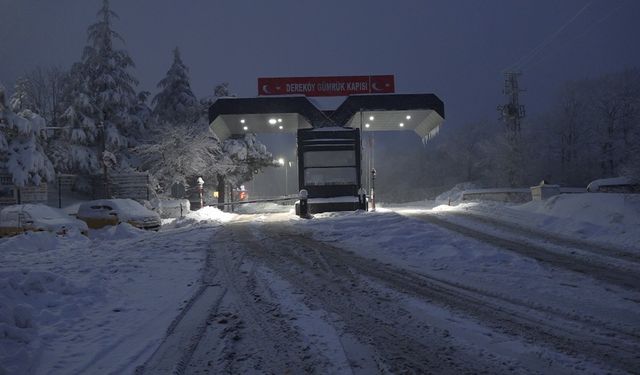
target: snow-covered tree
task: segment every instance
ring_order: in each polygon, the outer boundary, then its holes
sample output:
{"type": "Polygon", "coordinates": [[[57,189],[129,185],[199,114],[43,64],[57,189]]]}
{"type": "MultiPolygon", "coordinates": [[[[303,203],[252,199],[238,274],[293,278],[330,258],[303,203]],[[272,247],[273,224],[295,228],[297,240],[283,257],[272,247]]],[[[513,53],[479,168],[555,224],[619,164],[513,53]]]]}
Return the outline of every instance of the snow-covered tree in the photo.
{"type": "Polygon", "coordinates": [[[31,95],[32,90],[31,87],[31,82],[25,77],[19,77],[14,86],[14,91],[11,96],[9,105],[13,112],[19,112],[23,110],[29,110],[34,111],[34,104],[33,99],[31,95]]]}
{"type": "Polygon", "coordinates": [[[21,187],[32,184],[39,185],[43,182],[52,180],[55,174],[52,163],[44,152],[41,142],[45,135],[45,119],[26,108],[16,115],[7,104],[4,89],[0,84],[0,168],[5,169],[11,174],[13,183],[17,186],[21,187]]]}
{"type": "Polygon", "coordinates": [[[187,186],[197,177],[201,176],[207,181],[215,180],[218,174],[226,172],[227,166],[223,166],[220,162],[223,158],[223,153],[219,141],[206,122],[201,121],[195,124],[172,127],[168,127],[152,142],[136,146],[133,150],[140,160],[139,169],[149,172],[156,183],[157,193],[168,193],[172,185],[177,183],[187,186]]]}
{"type": "Polygon", "coordinates": [[[253,175],[265,167],[274,165],[273,155],[267,151],[266,146],[257,140],[255,134],[251,133],[239,138],[231,138],[224,141],[223,148],[226,158],[221,164],[226,167],[223,173],[227,182],[234,186],[238,186],[243,183],[252,179],[253,175]]]}
{"type": "Polygon", "coordinates": [[[89,86],[90,82],[86,78],[84,64],[76,63],[72,68],[67,85],[65,95],[68,106],[62,115],[61,120],[64,127],[64,138],[53,147],[53,155],[58,171],[68,173],[76,173],[82,175],[92,175],[100,173],[99,153],[100,149],[100,130],[96,121],[98,110],[95,106],[89,86]]]}
{"type": "Polygon", "coordinates": [[[148,107],[144,104],[145,94],[136,94],[135,88],[137,81],[130,72],[134,65],[132,60],[126,51],[115,47],[117,42],[124,43],[123,38],[112,28],[113,22],[118,16],[110,9],[109,0],[103,0],[102,6],[97,14],[99,20],[88,27],[88,44],[84,49],[81,61],[74,64],[65,82],[62,115],[59,123],[66,129],[60,133],[64,136],[51,143],[51,153],[59,171],[84,175],[99,174],[101,169],[100,159],[103,149],[113,152],[118,156],[120,168],[127,168],[129,155],[125,151],[126,147],[136,143],[143,133],[148,115],[148,107]]]}
{"type": "Polygon", "coordinates": [[[66,72],[56,67],[42,68],[44,67],[37,67],[29,71],[16,82],[15,89],[10,102],[12,109],[16,113],[24,109],[28,109],[44,118],[49,126],[57,126],[59,118],[62,112],[63,85],[66,78],[66,72]]]}
{"type": "Polygon", "coordinates": [[[138,102],[138,98],[134,89],[138,82],[128,71],[135,66],[133,61],[126,51],[115,47],[114,42],[119,41],[124,43],[123,39],[117,32],[112,29],[112,20],[118,18],[117,14],[110,9],[109,0],[103,0],[103,5],[97,13],[99,20],[88,28],[89,45],[85,47],[82,62],[84,74],[88,80],[88,86],[92,103],[96,110],[96,116],[93,120],[104,127],[107,147],[112,151],[124,149],[136,135],[137,127],[133,126],[134,121],[132,114],[138,102]]]}
{"type": "Polygon", "coordinates": [[[214,89],[214,95],[216,98],[229,97],[235,97],[236,95],[231,93],[230,86],[228,82],[223,82],[221,83],[216,85],[214,89]]]}
{"type": "Polygon", "coordinates": [[[173,51],[173,62],[165,77],[157,84],[161,91],[154,98],[152,103],[155,107],[153,113],[157,116],[159,121],[174,124],[183,124],[193,122],[198,116],[198,102],[191,89],[188,74],[188,69],[184,64],[180,55],[179,49],[176,47],[173,51]]]}

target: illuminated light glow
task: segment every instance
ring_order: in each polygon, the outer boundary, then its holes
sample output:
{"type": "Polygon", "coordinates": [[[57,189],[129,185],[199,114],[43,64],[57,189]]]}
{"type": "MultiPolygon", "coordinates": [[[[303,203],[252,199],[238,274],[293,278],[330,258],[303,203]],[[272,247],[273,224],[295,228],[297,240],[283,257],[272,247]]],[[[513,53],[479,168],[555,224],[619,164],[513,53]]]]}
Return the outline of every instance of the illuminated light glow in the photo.
{"type": "Polygon", "coordinates": [[[274,125],[278,122],[277,121],[275,118],[272,118],[268,120],[269,124],[274,125]]]}
{"type": "Polygon", "coordinates": [[[365,125],[366,128],[369,128],[370,126],[369,122],[368,124],[367,122],[365,125]]]}
{"type": "Polygon", "coordinates": [[[371,121],[373,121],[375,119],[374,116],[370,116],[369,119],[371,121]]]}
{"type": "Polygon", "coordinates": [[[404,127],[404,123],[399,123],[400,128],[401,127],[404,127]]]}
{"type": "Polygon", "coordinates": [[[283,120],[280,118],[278,118],[277,121],[279,123],[281,123],[283,120]]]}
{"type": "Polygon", "coordinates": [[[247,131],[249,129],[247,128],[249,127],[245,126],[244,125],[243,130],[247,131]]]}
{"type": "Polygon", "coordinates": [[[240,122],[240,123],[244,124],[245,123],[245,119],[241,119],[240,122]]]}
{"type": "Polygon", "coordinates": [[[406,118],[408,120],[412,119],[411,118],[411,115],[407,115],[406,118]]]}
{"type": "Polygon", "coordinates": [[[281,126],[280,124],[279,129],[282,130],[283,128],[282,124],[281,126]]]}
{"type": "Polygon", "coordinates": [[[277,160],[278,164],[281,164],[279,165],[284,166],[285,162],[286,161],[282,158],[280,158],[277,160]]]}

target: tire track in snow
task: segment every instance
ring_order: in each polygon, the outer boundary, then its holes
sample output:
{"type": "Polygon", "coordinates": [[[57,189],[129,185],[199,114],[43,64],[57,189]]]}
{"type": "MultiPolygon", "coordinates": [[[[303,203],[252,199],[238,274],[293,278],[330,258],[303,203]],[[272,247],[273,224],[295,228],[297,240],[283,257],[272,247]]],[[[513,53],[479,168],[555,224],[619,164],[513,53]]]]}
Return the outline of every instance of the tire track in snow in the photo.
{"type": "Polygon", "coordinates": [[[208,248],[202,278],[202,284],[180,313],[170,324],[165,337],[149,359],[135,370],[136,375],[160,373],[182,375],[185,370],[205,333],[209,321],[218,309],[228,289],[215,282],[218,272],[217,268],[213,264],[212,249],[208,248]]]}
{"type": "MultiPolygon", "coordinates": [[[[640,360],[640,338],[637,333],[624,331],[596,322],[582,320],[577,316],[569,316],[554,310],[543,308],[473,288],[457,285],[426,276],[384,265],[378,262],[351,254],[344,250],[314,240],[283,226],[277,229],[272,226],[264,231],[268,233],[269,241],[261,241],[272,246],[289,249],[300,248],[306,256],[321,255],[322,261],[326,262],[336,271],[345,266],[359,274],[379,280],[399,291],[447,306],[476,318],[510,334],[553,347],[571,356],[584,355],[591,360],[595,359],[612,367],[633,372],[640,360]]],[[[280,251],[279,263],[286,264],[287,258],[296,259],[291,253],[284,254],[280,251]]],[[[309,260],[299,256],[297,260],[308,266],[309,260]]]]}
{"type": "Polygon", "coordinates": [[[326,253],[327,246],[289,232],[283,227],[276,229],[270,224],[260,228],[265,237],[246,241],[246,246],[252,257],[260,260],[303,292],[308,306],[313,309],[321,309],[338,317],[338,322],[330,322],[350,341],[344,344],[346,357],[351,361],[355,373],[363,364],[376,369],[376,373],[428,373],[451,374],[485,372],[492,373],[507,371],[507,366],[489,358],[472,357],[451,342],[446,331],[435,328],[406,316],[408,312],[384,297],[384,292],[377,289],[364,279],[362,273],[349,262],[344,262],[326,253]]]}
{"type": "Polygon", "coordinates": [[[539,243],[540,239],[523,239],[519,240],[503,237],[485,232],[459,223],[455,223],[429,214],[406,214],[406,216],[424,221],[429,223],[497,247],[517,253],[547,264],[553,267],[559,267],[619,286],[640,292],[640,274],[633,271],[590,259],[551,250],[539,244],[530,242],[535,241],[539,243]]]}
{"type": "Polygon", "coordinates": [[[559,234],[548,232],[525,226],[470,212],[446,212],[448,213],[436,214],[440,216],[450,215],[457,218],[467,219],[498,228],[505,231],[528,238],[541,240],[560,247],[572,248],[596,255],[613,259],[625,261],[633,264],[640,265],[640,251],[613,245],[606,246],[596,243],[574,238],[566,237],[559,234]]]}
{"type": "Polygon", "coordinates": [[[234,374],[251,372],[285,374],[314,373],[319,363],[319,359],[311,356],[296,331],[282,313],[278,301],[272,301],[269,297],[269,288],[257,275],[257,263],[247,260],[246,251],[238,247],[243,241],[242,235],[234,231],[224,231],[215,240],[220,244],[215,252],[214,260],[219,268],[217,281],[227,286],[228,290],[215,314],[211,315],[206,334],[200,338],[200,342],[189,363],[186,367],[185,374],[217,373],[234,374]]]}

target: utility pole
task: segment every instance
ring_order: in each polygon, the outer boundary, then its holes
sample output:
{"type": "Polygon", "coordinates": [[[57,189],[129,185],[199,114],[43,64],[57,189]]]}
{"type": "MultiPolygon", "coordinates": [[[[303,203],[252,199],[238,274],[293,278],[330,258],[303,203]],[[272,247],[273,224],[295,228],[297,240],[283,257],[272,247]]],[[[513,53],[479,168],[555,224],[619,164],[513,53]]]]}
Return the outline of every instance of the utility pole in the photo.
{"type": "Polygon", "coordinates": [[[518,77],[523,73],[515,71],[510,71],[505,73],[505,79],[503,91],[508,103],[504,105],[500,105],[496,108],[499,111],[501,120],[505,122],[506,126],[506,133],[509,149],[507,173],[510,186],[516,186],[519,182],[519,170],[522,166],[521,159],[522,156],[520,138],[521,124],[522,120],[525,116],[525,106],[520,104],[519,93],[525,90],[519,88],[518,77]]]}

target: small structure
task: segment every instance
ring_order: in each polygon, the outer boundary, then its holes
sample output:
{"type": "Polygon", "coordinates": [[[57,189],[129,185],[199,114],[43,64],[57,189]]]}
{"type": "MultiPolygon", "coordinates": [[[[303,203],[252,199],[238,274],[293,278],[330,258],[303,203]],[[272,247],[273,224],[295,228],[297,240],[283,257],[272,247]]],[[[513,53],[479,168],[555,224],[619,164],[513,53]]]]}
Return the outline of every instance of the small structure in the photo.
{"type": "MultiPolygon", "coordinates": [[[[436,135],[444,119],[444,104],[435,94],[364,94],[350,96],[335,110],[320,110],[306,96],[275,96],[251,98],[220,98],[209,107],[209,122],[214,132],[222,140],[250,133],[297,133],[298,153],[299,189],[307,190],[309,213],[332,211],[367,209],[367,200],[362,192],[361,141],[363,134],[370,131],[412,131],[425,140],[436,135]]],[[[219,203],[224,203],[226,194],[219,196],[219,203]]]]}
{"type": "MultiPolygon", "coordinates": [[[[330,127],[314,129],[302,129],[298,131],[298,150],[299,186],[308,192],[309,214],[331,211],[366,210],[368,205],[359,198],[359,192],[361,184],[360,134],[358,129],[339,127],[330,127]]],[[[300,215],[299,204],[296,204],[296,214],[300,215]]]]}
{"type": "Polygon", "coordinates": [[[542,180],[540,184],[536,186],[530,188],[531,192],[532,200],[537,201],[545,200],[553,196],[558,195],[561,193],[559,185],[551,184],[544,180],[542,180]]]}

